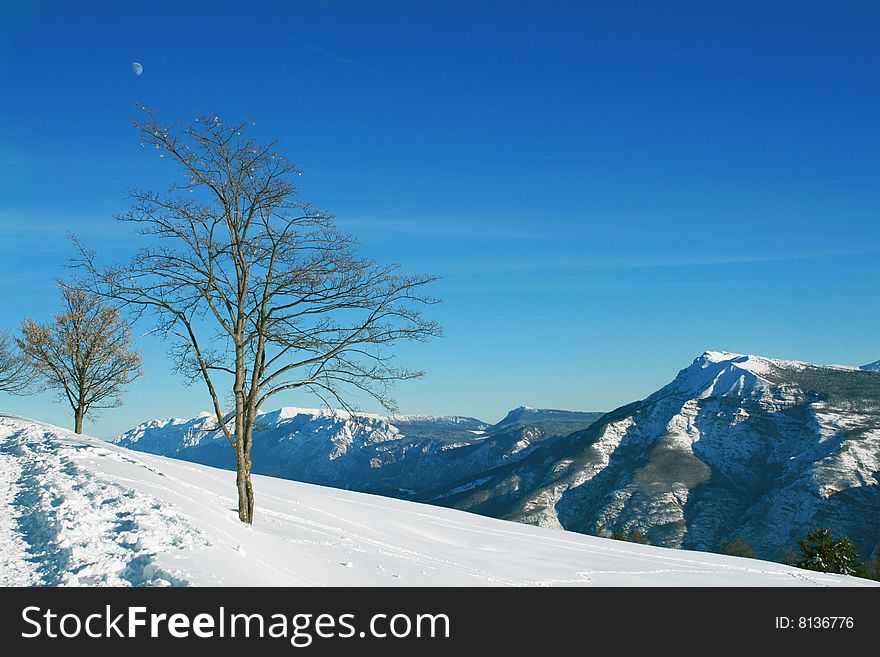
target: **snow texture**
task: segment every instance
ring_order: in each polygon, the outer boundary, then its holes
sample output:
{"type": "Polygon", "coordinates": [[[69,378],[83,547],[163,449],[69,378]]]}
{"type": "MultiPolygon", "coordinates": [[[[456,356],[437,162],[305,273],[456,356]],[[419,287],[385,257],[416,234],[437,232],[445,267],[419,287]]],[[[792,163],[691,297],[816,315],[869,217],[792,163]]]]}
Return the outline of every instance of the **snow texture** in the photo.
{"type": "MultiPolygon", "coordinates": [[[[520,458],[548,436],[567,434],[587,426],[603,414],[518,408],[496,425],[490,426],[477,419],[458,416],[404,416],[386,417],[337,411],[286,407],[259,415],[255,433],[253,460],[254,472],[312,483],[412,499],[424,500],[456,486],[454,482],[475,477],[514,458],[520,458]]],[[[203,413],[192,419],[149,420],[115,438],[115,443],[137,450],[229,469],[235,468],[234,455],[214,416],[203,413]]]]}
{"type": "Polygon", "coordinates": [[[0,415],[0,494],[5,507],[0,526],[0,585],[123,585],[146,586],[189,585],[354,585],[358,586],[473,585],[549,586],[554,585],[713,585],[752,586],[869,585],[869,581],[805,571],[773,563],[632,544],[499,520],[443,508],[260,476],[255,477],[257,512],[253,527],[237,521],[234,476],[232,472],[130,450],[31,420],[0,415]]]}
{"type": "Polygon", "coordinates": [[[673,381],[642,401],[617,409],[583,431],[551,441],[511,466],[480,474],[478,486],[456,481],[456,492],[435,497],[437,503],[523,522],[602,535],[637,530],[646,533],[652,544],[720,552],[726,540],[745,539],[762,557],[778,559],[814,526],[825,526],[852,539],[864,556],[875,553],[880,525],[880,375],[850,367],[827,366],[709,350],[678,374],[673,381]]]}
{"type": "MultiPolygon", "coordinates": [[[[780,561],[813,526],[825,526],[852,539],[864,557],[877,553],[880,519],[880,373],[852,367],[825,365],[708,350],[652,396],[604,415],[519,407],[491,427],[473,418],[385,418],[290,408],[264,414],[255,441],[254,470],[263,474],[447,506],[505,519],[599,535],[640,530],[656,545],[722,552],[727,541],[745,539],[761,557],[780,561]]],[[[227,468],[234,467],[232,451],[208,414],[189,420],[151,421],[119,436],[118,443],[135,449],[227,468]]]]}

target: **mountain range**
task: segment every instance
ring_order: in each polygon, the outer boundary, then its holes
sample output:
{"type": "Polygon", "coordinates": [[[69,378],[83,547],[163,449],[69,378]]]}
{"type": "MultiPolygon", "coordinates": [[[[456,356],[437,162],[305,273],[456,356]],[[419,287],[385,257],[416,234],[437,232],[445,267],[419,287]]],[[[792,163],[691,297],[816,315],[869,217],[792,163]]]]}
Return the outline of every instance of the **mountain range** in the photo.
{"type": "MultiPolygon", "coordinates": [[[[492,425],[472,417],[412,415],[388,417],[372,414],[354,414],[344,411],[287,407],[260,415],[253,446],[253,472],[261,474],[408,499],[423,498],[426,491],[453,490],[456,480],[470,481],[508,461],[519,459],[545,439],[585,428],[604,414],[538,409],[522,407],[513,410],[499,423],[492,425]]],[[[234,457],[212,413],[203,413],[191,419],[150,420],[115,438],[115,443],[141,451],[234,470],[234,457]]]]}
{"type": "MultiPolygon", "coordinates": [[[[779,560],[812,526],[821,525],[850,537],[864,555],[876,553],[880,530],[880,374],[874,366],[851,368],[707,351],[678,373],[673,381],[645,399],[604,414],[517,408],[494,426],[469,417],[351,415],[345,412],[286,408],[263,414],[254,446],[254,472],[441,505],[520,522],[604,536],[642,532],[654,545],[712,551],[737,538],[748,542],[760,557],[779,560]]],[[[231,469],[233,455],[209,414],[188,420],[148,421],[117,438],[114,442],[134,449],[231,469]]]]}
{"type": "Polygon", "coordinates": [[[873,586],[869,580],[728,556],[670,550],[508,522],[446,508],[257,475],[254,479],[258,508],[254,525],[245,525],[236,518],[234,472],[133,451],[40,422],[0,413],[0,586],[360,586],[364,587],[447,586],[873,586]]]}

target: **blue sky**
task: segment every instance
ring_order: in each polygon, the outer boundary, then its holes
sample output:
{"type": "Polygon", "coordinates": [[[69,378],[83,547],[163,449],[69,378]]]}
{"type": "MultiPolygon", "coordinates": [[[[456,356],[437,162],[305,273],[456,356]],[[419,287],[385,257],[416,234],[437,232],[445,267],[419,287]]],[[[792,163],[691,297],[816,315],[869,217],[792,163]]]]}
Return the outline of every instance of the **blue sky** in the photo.
{"type": "MultiPolygon", "coordinates": [[[[73,230],[108,258],[122,259],[136,246],[132,235],[109,218],[125,208],[128,188],[165,185],[172,173],[153,153],[143,151],[126,119],[134,101],[156,107],[168,119],[202,112],[257,121],[256,136],[281,139],[284,152],[301,166],[301,195],[337,215],[341,226],[360,237],[364,254],[444,277],[432,291],[445,302],[432,312],[447,330],[445,339],[399,350],[405,364],[428,371],[428,378],[397,387],[402,412],[461,413],[496,421],[517,404],[605,411],[651,393],[707,348],[855,365],[880,358],[880,157],[879,4],[865,2],[619,2],[228,2],[182,3],[29,2],[5,8],[0,33],[0,280],[4,297],[0,327],[14,329],[25,315],[45,320],[57,304],[53,283],[72,251],[64,235],[73,230]],[[132,74],[132,61],[143,63],[143,76],[132,74]]],[[[201,387],[184,388],[171,372],[164,345],[145,337],[141,342],[148,375],[131,387],[125,404],[85,428],[99,436],[110,436],[148,417],[188,416],[208,406],[201,387]]],[[[22,398],[0,396],[0,407],[48,421],[68,423],[67,410],[48,394],[22,398]]],[[[290,396],[282,404],[316,405],[310,398],[290,396]]]]}

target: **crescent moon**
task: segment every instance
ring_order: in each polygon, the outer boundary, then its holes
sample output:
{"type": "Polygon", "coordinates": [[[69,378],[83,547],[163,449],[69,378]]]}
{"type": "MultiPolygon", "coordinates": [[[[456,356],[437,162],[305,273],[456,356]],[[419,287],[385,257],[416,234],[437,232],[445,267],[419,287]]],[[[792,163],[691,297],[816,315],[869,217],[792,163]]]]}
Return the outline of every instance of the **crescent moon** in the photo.
{"type": "Polygon", "coordinates": [[[134,73],[136,76],[140,76],[143,72],[143,66],[138,62],[133,62],[132,65],[132,69],[134,73]]]}

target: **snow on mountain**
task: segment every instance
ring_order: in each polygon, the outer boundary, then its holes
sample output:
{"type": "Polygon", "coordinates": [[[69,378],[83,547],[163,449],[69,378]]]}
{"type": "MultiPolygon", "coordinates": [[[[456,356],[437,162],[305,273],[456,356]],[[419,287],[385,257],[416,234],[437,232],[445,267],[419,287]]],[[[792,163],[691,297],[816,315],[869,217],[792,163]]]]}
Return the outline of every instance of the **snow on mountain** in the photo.
{"type": "Polygon", "coordinates": [[[437,493],[434,502],[498,517],[595,534],[643,530],[653,544],[718,551],[731,538],[747,540],[761,556],[777,559],[813,526],[823,525],[854,540],[864,556],[876,551],[880,535],[880,378],[874,372],[721,352],[705,352],[668,384],[647,398],[611,412],[583,431],[546,441],[522,459],[479,474],[480,484],[466,489],[467,481],[455,482],[461,493],[437,493]]]}
{"type": "Polygon", "coordinates": [[[718,395],[761,396],[769,383],[761,376],[767,373],[771,363],[769,359],[723,352],[707,351],[690,366],[682,370],[672,382],[652,395],[649,399],[658,399],[671,394],[685,394],[694,398],[706,398],[718,395]]]}
{"type": "MultiPolygon", "coordinates": [[[[528,523],[603,535],[636,530],[645,531],[653,544],[719,551],[728,539],[746,539],[761,556],[779,560],[813,525],[825,525],[853,539],[865,557],[876,551],[880,535],[880,376],[859,369],[708,350],[653,395],[604,415],[519,407],[491,427],[473,418],[448,418],[356,416],[336,411],[285,409],[263,415],[255,444],[254,471],[302,481],[438,504],[528,523]]],[[[192,420],[150,421],[118,437],[117,442],[135,449],[233,469],[233,455],[208,414],[192,420]]]]}
{"type": "MultiPolygon", "coordinates": [[[[478,474],[527,453],[531,446],[550,435],[568,433],[588,425],[601,414],[577,413],[562,411],[539,411],[517,421],[490,426],[478,419],[469,417],[411,415],[390,417],[333,410],[302,409],[288,407],[259,415],[252,458],[254,472],[318,484],[408,498],[420,498],[422,494],[478,474]]],[[[150,420],[117,437],[115,443],[138,450],[219,467],[234,468],[234,455],[212,414],[203,413],[192,419],[150,420]]]]}
{"type": "Polygon", "coordinates": [[[880,360],[861,366],[860,369],[866,371],[871,371],[876,372],[880,371],[880,360]]]}
{"type": "MultiPolygon", "coordinates": [[[[352,472],[369,471],[380,466],[389,445],[399,445],[405,439],[400,430],[378,415],[353,415],[345,411],[308,409],[287,407],[258,415],[256,430],[259,439],[255,441],[253,454],[256,472],[345,487],[352,472]]],[[[169,456],[218,467],[234,468],[234,458],[224,434],[212,414],[203,413],[189,420],[148,421],[119,436],[114,442],[140,451],[169,456]]]]}
{"type": "Polygon", "coordinates": [[[466,440],[471,439],[473,435],[478,435],[487,428],[488,424],[476,418],[461,416],[401,415],[384,418],[392,425],[398,428],[403,435],[412,438],[428,438],[449,441],[466,440]]]}
{"type": "MultiPolygon", "coordinates": [[[[718,585],[747,586],[872,585],[868,580],[805,571],[773,563],[639,545],[496,520],[449,509],[260,476],[254,478],[258,513],[253,527],[237,521],[233,472],[130,450],[35,421],[0,415],[0,585],[210,585],[214,586],[259,585],[449,586],[454,585],[718,585]]],[[[193,432],[197,421],[167,423],[193,432]]],[[[343,421],[328,415],[323,422],[343,421]]],[[[146,427],[140,440],[150,440],[146,427]]]]}
{"type": "Polygon", "coordinates": [[[409,424],[426,424],[461,427],[465,425],[470,427],[475,426],[487,426],[483,422],[475,418],[451,415],[443,416],[436,416],[420,414],[412,415],[398,415],[386,417],[390,422],[398,426],[409,424]]]}
{"type": "Polygon", "coordinates": [[[489,428],[489,432],[499,432],[515,426],[533,426],[545,428],[552,427],[552,434],[561,435],[585,428],[601,417],[604,413],[532,408],[524,405],[510,411],[501,421],[489,428]]]}

